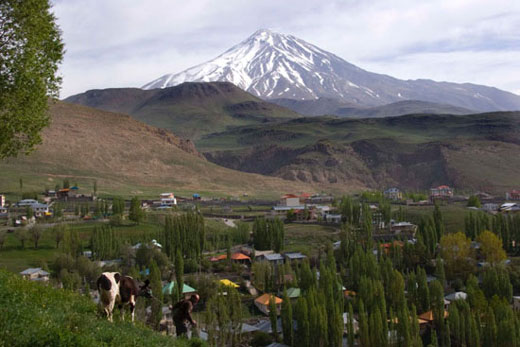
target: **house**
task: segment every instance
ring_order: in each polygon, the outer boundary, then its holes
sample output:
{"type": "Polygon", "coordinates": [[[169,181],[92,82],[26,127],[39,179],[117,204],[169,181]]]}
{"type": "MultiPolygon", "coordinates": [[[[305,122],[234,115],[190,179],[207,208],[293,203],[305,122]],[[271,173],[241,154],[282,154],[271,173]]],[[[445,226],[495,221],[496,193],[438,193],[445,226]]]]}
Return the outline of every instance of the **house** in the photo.
{"type": "Polygon", "coordinates": [[[285,260],[287,262],[300,262],[304,259],[308,257],[299,252],[289,252],[284,254],[285,260]]]}
{"type": "MultiPolygon", "coordinates": [[[[349,316],[348,318],[349,313],[348,312],[344,312],[343,315],[344,329],[344,333],[347,334],[347,330],[348,322],[349,316]]],[[[354,332],[355,333],[357,333],[359,329],[359,324],[355,317],[352,317],[354,332]]]]}
{"type": "Polygon", "coordinates": [[[493,212],[498,210],[499,209],[499,205],[495,203],[486,203],[482,205],[482,210],[488,212],[493,212]]]}
{"type": "Polygon", "coordinates": [[[453,196],[453,189],[446,185],[443,185],[433,188],[430,189],[430,200],[432,201],[440,199],[441,200],[447,199],[451,199],[453,196]]]}
{"type": "Polygon", "coordinates": [[[449,301],[450,303],[456,300],[466,300],[468,296],[467,293],[460,291],[458,291],[445,296],[445,300],[449,301]]]}
{"type": "Polygon", "coordinates": [[[284,262],[284,257],[279,253],[274,253],[270,254],[266,254],[259,260],[264,260],[268,261],[273,265],[282,265],[284,262]]]}
{"type": "Polygon", "coordinates": [[[308,203],[315,204],[332,203],[334,201],[334,197],[330,195],[318,194],[314,194],[316,195],[313,195],[304,202],[308,203]]]}
{"type": "Polygon", "coordinates": [[[300,201],[300,197],[296,195],[292,194],[286,194],[284,195],[283,195],[280,201],[280,206],[289,207],[297,207],[301,206],[300,201]]]}
{"type": "Polygon", "coordinates": [[[270,309],[270,302],[271,298],[274,298],[276,307],[277,315],[281,314],[280,313],[281,307],[281,303],[284,301],[280,298],[279,298],[272,294],[265,293],[254,300],[254,303],[257,308],[263,313],[267,315],[269,315],[270,309]]]}
{"type": "Polygon", "coordinates": [[[0,208],[4,208],[6,204],[6,202],[5,195],[0,195],[0,208]]]}
{"type": "Polygon", "coordinates": [[[59,189],[56,194],[58,199],[64,199],[66,200],[69,196],[70,189],[66,188],[62,188],[64,189],[59,189]]]}
{"type": "Polygon", "coordinates": [[[221,254],[223,255],[214,256],[210,258],[210,262],[217,262],[228,259],[226,254],[221,254]]]}
{"type": "Polygon", "coordinates": [[[174,193],[161,193],[160,196],[160,202],[161,206],[173,206],[177,205],[177,201],[174,195],[174,193]]]}
{"type": "MultiPolygon", "coordinates": [[[[428,311],[419,315],[418,318],[428,322],[428,323],[432,323],[434,320],[433,313],[430,309],[430,311],[428,311]]],[[[449,314],[448,311],[444,310],[444,318],[447,318],[449,314]]]]}
{"type": "Polygon", "coordinates": [[[45,282],[49,281],[49,279],[50,273],[46,271],[42,270],[42,268],[29,268],[19,273],[26,279],[34,281],[40,281],[45,282]]]}
{"type": "MultiPolygon", "coordinates": [[[[163,286],[162,291],[163,295],[172,295],[173,291],[175,287],[175,283],[174,281],[170,281],[170,282],[163,286]]],[[[184,283],[183,285],[183,289],[182,293],[186,299],[190,297],[191,297],[192,294],[196,293],[196,289],[195,289],[188,285],[184,283]]]]}
{"type": "MultiPolygon", "coordinates": [[[[161,249],[162,249],[162,245],[159,243],[154,239],[150,242],[150,246],[154,248],[161,249]]],[[[143,243],[138,243],[135,245],[131,247],[136,250],[137,249],[141,248],[142,244],[143,243]]]]}
{"type": "Polygon", "coordinates": [[[288,289],[287,288],[286,294],[287,292],[287,297],[292,300],[292,299],[296,299],[300,297],[301,296],[301,292],[300,288],[296,288],[292,287],[288,289]]]}
{"type": "Polygon", "coordinates": [[[342,222],[342,215],[340,214],[324,214],[324,219],[326,223],[341,224],[342,222]]]}
{"type": "Polygon", "coordinates": [[[402,200],[403,196],[401,191],[397,188],[393,187],[394,188],[390,188],[384,191],[384,196],[386,199],[393,200],[402,200]]]}
{"type": "Polygon", "coordinates": [[[520,200],[520,190],[512,190],[506,193],[506,200],[516,200],[516,201],[520,200]]]}
{"type": "Polygon", "coordinates": [[[255,260],[261,260],[265,259],[265,256],[269,254],[273,254],[274,252],[273,250],[269,250],[261,251],[255,250],[254,254],[255,260]]]}
{"type": "Polygon", "coordinates": [[[479,192],[481,191],[477,192],[474,195],[479,198],[480,201],[489,200],[493,200],[494,198],[495,197],[490,194],[485,192],[479,192]]]}
{"type": "Polygon", "coordinates": [[[25,199],[20,201],[16,204],[18,208],[19,207],[25,207],[25,208],[29,207],[33,210],[34,216],[39,217],[47,216],[50,215],[49,210],[49,205],[40,203],[36,200],[32,199],[25,199]]]}
{"type": "Polygon", "coordinates": [[[33,207],[31,206],[38,203],[38,201],[37,200],[31,199],[22,199],[24,200],[20,200],[16,205],[19,207],[24,207],[28,206],[33,207]]]}
{"type": "Polygon", "coordinates": [[[513,309],[516,311],[520,311],[520,296],[513,296],[513,309]]]}
{"type": "Polygon", "coordinates": [[[390,232],[394,235],[396,235],[405,234],[414,236],[415,234],[417,229],[417,225],[407,222],[397,222],[392,221],[390,225],[390,232]]]}
{"type": "Polygon", "coordinates": [[[74,186],[69,188],[69,192],[68,196],[71,197],[75,197],[79,195],[78,193],[79,189],[77,186],[74,186]]]}
{"type": "MultiPolygon", "coordinates": [[[[250,264],[251,262],[251,258],[243,253],[238,252],[232,254],[231,257],[232,262],[244,264],[250,264]]],[[[227,259],[227,256],[226,257],[227,259]]]]}
{"type": "Polygon", "coordinates": [[[518,203],[505,203],[500,206],[499,211],[504,212],[512,212],[519,211],[520,209],[520,204],[518,203]]]}
{"type": "Polygon", "coordinates": [[[219,282],[220,284],[228,287],[239,288],[239,285],[233,282],[228,279],[221,279],[219,282]]]}

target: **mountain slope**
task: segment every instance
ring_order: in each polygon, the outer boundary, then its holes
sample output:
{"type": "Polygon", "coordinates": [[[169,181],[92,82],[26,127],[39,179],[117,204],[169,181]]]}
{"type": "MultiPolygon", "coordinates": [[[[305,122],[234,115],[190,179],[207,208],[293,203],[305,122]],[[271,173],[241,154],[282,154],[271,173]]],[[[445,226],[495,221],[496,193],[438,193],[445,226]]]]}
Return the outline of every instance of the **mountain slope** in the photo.
{"type": "MultiPolygon", "coordinates": [[[[0,161],[0,171],[2,175],[0,182],[0,191],[17,191],[19,177],[24,179],[24,189],[42,190],[46,186],[52,188],[66,177],[86,188],[83,192],[89,194],[94,180],[98,181],[99,190],[103,193],[142,194],[155,194],[163,190],[171,190],[177,193],[188,192],[207,192],[225,194],[253,194],[274,195],[287,190],[301,191],[304,187],[300,184],[275,178],[243,173],[220,167],[203,159],[189,141],[182,140],[167,131],[146,125],[128,116],[62,102],[57,102],[51,106],[51,125],[43,131],[43,142],[31,155],[0,161]]],[[[308,185],[306,190],[312,190],[308,185]]]]}
{"type": "Polygon", "coordinates": [[[275,126],[263,125],[237,128],[222,133],[210,135],[198,141],[197,146],[210,161],[234,169],[265,174],[313,184],[332,184],[340,187],[344,181],[379,189],[394,185],[406,189],[423,190],[435,185],[448,184],[460,189],[474,189],[496,192],[500,192],[519,186],[518,173],[520,169],[520,112],[476,114],[464,116],[440,115],[410,115],[398,117],[363,119],[349,119],[333,117],[315,117],[292,120],[275,126]]]}
{"type": "Polygon", "coordinates": [[[293,36],[276,33],[269,30],[262,29],[214,59],[181,72],[167,74],[143,86],[144,89],[164,88],[187,82],[229,81],[244,90],[265,99],[274,98],[284,98],[306,100],[320,97],[338,99],[363,106],[377,106],[404,100],[419,100],[456,106],[479,111],[512,110],[520,110],[520,96],[494,88],[467,83],[460,84],[427,80],[400,80],[386,75],[371,73],[351,64],[339,57],[293,36]]]}
{"type": "Polygon", "coordinates": [[[459,115],[475,113],[474,111],[467,109],[450,105],[414,100],[407,100],[374,107],[360,107],[355,104],[344,102],[334,99],[319,98],[314,100],[276,99],[269,100],[273,103],[289,108],[301,114],[309,116],[332,115],[343,117],[372,118],[373,117],[390,117],[411,114],[419,114],[423,113],[434,114],[446,114],[459,115]]]}
{"type": "Polygon", "coordinates": [[[205,134],[217,131],[223,131],[232,126],[238,126],[269,122],[300,117],[297,113],[283,107],[268,103],[246,92],[227,82],[216,82],[212,83],[186,83],[170,88],[150,90],[144,90],[133,88],[128,88],[93,90],[66,98],[67,102],[98,108],[104,110],[130,114],[135,118],[148,124],[169,130],[182,137],[195,139],[205,134]]]}

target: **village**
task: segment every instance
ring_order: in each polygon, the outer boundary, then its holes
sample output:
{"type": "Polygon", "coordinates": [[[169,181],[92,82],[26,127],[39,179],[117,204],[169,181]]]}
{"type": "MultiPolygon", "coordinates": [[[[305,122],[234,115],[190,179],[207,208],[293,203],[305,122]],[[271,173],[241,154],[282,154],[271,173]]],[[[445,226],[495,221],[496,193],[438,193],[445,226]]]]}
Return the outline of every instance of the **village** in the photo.
{"type": "MultiPolygon", "coordinates": [[[[298,306],[299,298],[309,295],[304,273],[313,274],[316,285],[321,286],[320,274],[325,259],[332,255],[335,259],[334,273],[341,293],[341,338],[348,346],[349,334],[361,339],[359,302],[361,282],[352,278],[351,262],[357,250],[350,242],[361,242],[365,252],[376,259],[392,259],[394,267],[415,270],[421,263],[428,272],[424,278],[427,285],[439,280],[438,258],[442,253],[442,238],[428,242],[429,229],[423,213],[409,213],[423,209],[439,211],[439,206],[446,210],[453,206],[459,206],[458,211],[465,211],[464,227],[466,235],[471,236],[469,216],[507,217],[518,222],[520,207],[520,190],[506,192],[504,199],[480,192],[467,196],[456,196],[452,188],[445,186],[433,187],[428,194],[405,194],[397,188],[390,188],[382,192],[367,192],[351,197],[337,197],[325,194],[284,194],[278,202],[211,199],[195,193],[189,198],[178,197],[171,193],[162,193],[155,199],[131,199],[97,197],[93,194],[82,194],[79,186],[71,186],[12,202],[0,195],[0,217],[6,222],[0,231],[0,265],[17,237],[21,243],[34,241],[36,250],[45,233],[57,242],[52,258],[18,272],[24,278],[82,292],[99,303],[99,294],[95,287],[95,279],[103,271],[118,271],[143,280],[153,275],[158,278],[162,305],[158,308],[142,299],[137,308],[137,319],[147,322],[167,335],[175,336],[170,306],[176,301],[198,293],[202,299],[194,314],[206,322],[192,334],[209,342],[227,338],[223,334],[224,327],[205,321],[206,309],[223,296],[236,299],[241,311],[239,324],[228,329],[227,333],[254,345],[280,346],[288,329],[283,323],[284,301],[290,301],[292,307],[298,306]],[[198,228],[205,229],[196,253],[170,243],[168,223],[177,223],[189,233],[198,228]],[[432,250],[427,252],[432,259],[423,259],[406,266],[407,259],[420,244],[432,250]],[[186,215],[200,215],[201,222],[186,225],[180,220],[186,215]],[[173,248],[184,253],[181,272],[173,248]],[[100,244],[110,242],[112,249],[102,250],[100,244]],[[349,317],[353,305],[357,313],[349,317]],[[182,283],[182,292],[175,284],[182,283]],[[65,258],[73,264],[64,265],[65,258]],[[26,237],[14,236],[26,232],[26,237]]],[[[450,280],[443,278],[443,310],[448,318],[450,302],[468,299],[467,288],[453,269],[450,280]]],[[[472,257],[465,277],[477,275],[481,284],[483,274],[494,260],[488,259],[475,234],[468,244],[472,257]]],[[[435,325],[434,304],[428,303],[416,311],[420,337],[431,333],[435,325]]],[[[519,230],[510,230],[509,245],[503,244],[509,255],[516,255],[519,230]]],[[[514,296],[512,290],[510,304],[513,309],[520,310],[520,296],[514,296]]],[[[181,232],[176,241],[192,245],[189,235],[181,232]]],[[[509,258],[499,260],[506,266],[517,264],[518,260],[509,258]]],[[[388,330],[388,339],[397,339],[398,331],[388,330]]],[[[494,221],[479,227],[477,234],[494,225],[494,221]]],[[[17,255],[23,255],[24,250],[17,250],[17,255]]],[[[518,286],[513,291],[520,295],[518,286]]]]}

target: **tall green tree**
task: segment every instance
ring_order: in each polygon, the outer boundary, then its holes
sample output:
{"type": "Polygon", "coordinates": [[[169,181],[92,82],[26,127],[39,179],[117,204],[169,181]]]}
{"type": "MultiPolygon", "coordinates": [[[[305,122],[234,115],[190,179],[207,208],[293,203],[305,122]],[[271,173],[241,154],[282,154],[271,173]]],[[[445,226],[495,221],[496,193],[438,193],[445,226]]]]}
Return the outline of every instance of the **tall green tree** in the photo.
{"type": "Polygon", "coordinates": [[[284,287],[282,307],[281,310],[282,321],[283,337],[284,343],[289,346],[293,346],[294,342],[293,318],[292,305],[290,299],[287,294],[287,292],[284,287]]]}
{"type": "Polygon", "coordinates": [[[269,315],[271,326],[272,331],[275,341],[278,341],[278,337],[277,318],[277,309],[274,295],[272,295],[271,297],[270,295],[269,306],[269,315]]]}
{"type": "Polygon", "coordinates": [[[141,203],[138,197],[136,196],[134,197],[133,197],[130,204],[129,217],[130,220],[138,224],[143,220],[144,216],[144,212],[141,207],[141,203]]]}
{"type": "Polygon", "coordinates": [[[154,329],[159,330],[159,324],[162,318],[162,295],[161,274],[159,268],[153,259],[150,266],[150,274],[149,278],[150,282],[150,287],[154,295],[155,299],[150,299],[150,301],[152,312],[150,318],[150,324],[154,329]]]}
{"type": "Polygon", "coordinates": [[[27,153],[37,144],[41,142],[40,131],[49,124],[48,107],[48,97],[58,97],[60,78],[57,73],[59,64],[62,60],[64,51],[59,28],[56,23],[56,19],[51,11],[51,2],[47,0],[2,0],[0,6],[0,158],[15,156],[19,153],[27,153]]]}

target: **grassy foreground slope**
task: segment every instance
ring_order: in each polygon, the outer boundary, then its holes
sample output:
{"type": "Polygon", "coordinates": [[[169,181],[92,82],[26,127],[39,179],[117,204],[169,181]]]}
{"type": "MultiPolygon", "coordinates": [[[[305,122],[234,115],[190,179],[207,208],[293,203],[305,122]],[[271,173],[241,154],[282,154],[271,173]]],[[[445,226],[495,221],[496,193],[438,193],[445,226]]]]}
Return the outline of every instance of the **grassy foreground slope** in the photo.
{"type": "Polygon", "coordinates": [[[306,187],[301,183],[285,181],[279,178],[244,173],[221,167],[206,160],[198,154],[191,143],[180,139],[167,131],[143,124],[129,116],[61,102],[51,105],[51,125],[43,131],[43,142],[31,155],[0,161],[0,170],[2,177],[0,184],[0,192],[19,192],[19,178],[23,179],[24,191],[36,190],[41,191],[46,186],[51,189],[65,178],[69,178],[72,185],[78,183],[83,193],[90,194],[94,181],[97,181],[98,193],[134,195],[155,195],[163,190],[173,191],[179,194],[198,192],[206,195],[240,195],[245,194],[263,196],[276,196],[285,191],[300,191],[306,187]]]}
{"type": "Polygon", "coordinates": [[[129,322],[121,322],[111,323],[104,319],[97,316],[97,307],[90,299],[73,292],[65,290],[61,290],[24,280],[19,276],[0,269],[0,346],[171,346],[196,346],[203,345],[198,339],[189,342],[176,340],[159,334],[137,322],[134,326],[129,322]]]}

